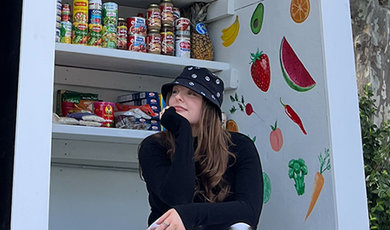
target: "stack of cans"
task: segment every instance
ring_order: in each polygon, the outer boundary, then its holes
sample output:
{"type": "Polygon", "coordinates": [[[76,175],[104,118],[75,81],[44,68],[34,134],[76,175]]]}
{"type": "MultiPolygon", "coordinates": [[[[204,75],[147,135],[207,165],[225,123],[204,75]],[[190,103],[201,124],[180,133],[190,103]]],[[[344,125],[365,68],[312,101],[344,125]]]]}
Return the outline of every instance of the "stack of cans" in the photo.
{"type": "Polygon", "coordinates": [[[89,0],[89,4],[88,9],[89,17],[88,24],[89,22],[88,29],[89,27],[88,38],[88,44],[89,46],[102,47],[102,42],[103,44],[102,37],[102,1],[100,0],[89,0]]]}
{"type": "Polygon", "coordinates": [[[60,31],[61,43],[65,43],[69,44],[71,43],[72,31],[72,24],[70,21],[70,5],[68,4],[64,4],[62,5],[61,16],[61,27],[60,31]]]}
{"type": "Polygon", "coordinates": [[[87,45],[88,31],[88,0],[74,0],[73,3],[73,16],[72,37],[72,43],[75,44],[87,45]]]}
{"type": "Polygon", "coordinates": [[[191,45],[190,40],[190,20],[187,18],[182,17],[175,20],[176,41],[176,48],[175,46],[176,56],[179,57],[190,58],[191,45]]]}
{"type": "Polygon", "coordinates": [[[107,2],[103,4],[103,10],[102,8],[103,14],[103,37],[102,35],[103,41],[103,47],[116,49],[117,45],[117,32],[118,10],[118,6],[116,3],[112,2],[107,2]]]}
{"type": "Polygon", "coordinates": [[[56,19],[56,29],[55,40],[56,42],[60,42],[60,36],[61,20],[61,13],[62,5],[61,0],[57,0],[57,5],[56,10],[57,8],[56,19]]]}
{"type": "Polygon", "coordinates": [[[141,52],[146,52],[146,34],[147,30],[146,25],[146,19],[140,15],[140,16],[135,17],[127,18],[128,33],[128,43],[129,49],[130,51],[141,52]]]}

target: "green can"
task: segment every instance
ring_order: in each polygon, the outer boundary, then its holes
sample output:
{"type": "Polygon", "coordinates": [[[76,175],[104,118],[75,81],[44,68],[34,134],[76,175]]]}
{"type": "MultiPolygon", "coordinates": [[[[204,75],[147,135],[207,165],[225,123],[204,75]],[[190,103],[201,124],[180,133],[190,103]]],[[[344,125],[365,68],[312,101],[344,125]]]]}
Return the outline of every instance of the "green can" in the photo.
{"type": "Polygon", "coordinates": [[[105,3],[104,3],[102,8],[103,8],[102,16],[103,18],[103,25],[106,26],[110,25],[114,25],[116,30],[118,18],[118,4],[117,4],[113,2],[107,2],[105,3]]]}
{"type": "Polygon", "coordinates": [[[112,28],[107,26],[103,26],[103,37],[102,35],[103,41],[103,47],[106,48],[111,48],[116,49],[117,45],[117,32],[112,30],[112,28]]]}
{"type": "Polygon", "coordinates": [[[60,41],[61,43],[65,43],[70,44],[72,39],[72,23],[69,21],[63,21],[61,22],[60,35],[60,41]]]}
{"type": "Polygon", "coordinates": [[[102,47],[102,25],[98,24],[89,24],[88,40],[88,44],[89,46],[102,47]]]}
{"type": "Polygon", "coordinates": [[[75,22],[73,23],[72,32],[72,43],[75,44],[80,44],[85,45],[87,44],[88,34],[88,24],[86,23],[81,23],[75,22]]]}

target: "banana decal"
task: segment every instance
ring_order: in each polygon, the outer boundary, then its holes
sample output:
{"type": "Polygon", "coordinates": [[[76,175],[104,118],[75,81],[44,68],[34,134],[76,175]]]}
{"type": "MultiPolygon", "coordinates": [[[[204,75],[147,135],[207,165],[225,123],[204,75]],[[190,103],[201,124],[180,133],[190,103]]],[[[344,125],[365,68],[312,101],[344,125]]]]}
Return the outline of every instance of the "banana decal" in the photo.
{"type": "Polygon", "coordinates": [[[221,38],[223,42],[222,44],[226,47],[230,46],[235,40],[239,32],[240,23],[239,25],[238,15],[237,17],[236,15],[236,19],[233,24],[226,28],[222,30],[222,34],[221,38]]]}

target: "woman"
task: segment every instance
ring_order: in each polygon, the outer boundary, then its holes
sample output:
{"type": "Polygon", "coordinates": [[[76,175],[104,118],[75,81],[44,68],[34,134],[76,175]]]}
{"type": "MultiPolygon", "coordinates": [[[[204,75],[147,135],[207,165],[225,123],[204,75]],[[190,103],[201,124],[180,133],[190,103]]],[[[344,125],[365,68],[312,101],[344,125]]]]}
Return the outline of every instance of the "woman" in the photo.
{"type": "Polygon", "coordinates": [[[139,160],[141,171],[149,193],[149,201],[151,208],[151,213],[148,220],[149,224],[156,223],[150,229],[185,230],[197,229],[218,230],[223,230],[236,223],[244,223],[256,229],[262,208],[263,192],[262,170],[258,153],[252,141],[246,136],[239,133],[229,133],[222,128],[221,117],[221,108],[224,86],[222,80],[205,68],[189,66],[184,68],[183,72],[172,82],[162,86],[162,94],[168,106],[161,112],[161,123],[167,130],[148,137],[141,143],[139,151],[139,160]]]}

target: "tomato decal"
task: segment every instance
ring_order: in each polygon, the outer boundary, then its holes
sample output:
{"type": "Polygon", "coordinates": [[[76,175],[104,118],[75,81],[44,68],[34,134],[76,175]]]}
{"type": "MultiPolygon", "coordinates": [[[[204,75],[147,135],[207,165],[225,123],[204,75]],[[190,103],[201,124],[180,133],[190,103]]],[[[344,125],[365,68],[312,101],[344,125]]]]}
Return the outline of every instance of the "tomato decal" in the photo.
{"type": "Polygon", "coordinates": [[[275,125],[273,127],[271,124],[271,128],[272,130],[270,134],[270,140],[271,148],[276,152],[280,151],[283,145],[283,138],[281,130],[277,127],[277,121],[275,121],[275,125]]]}

